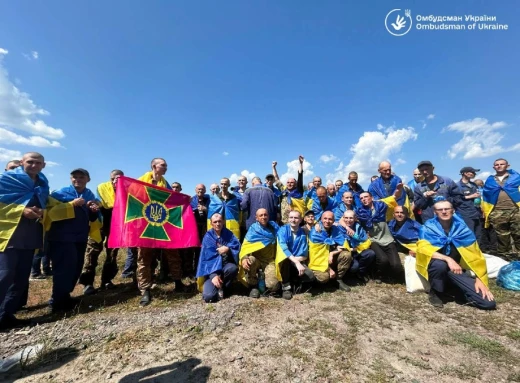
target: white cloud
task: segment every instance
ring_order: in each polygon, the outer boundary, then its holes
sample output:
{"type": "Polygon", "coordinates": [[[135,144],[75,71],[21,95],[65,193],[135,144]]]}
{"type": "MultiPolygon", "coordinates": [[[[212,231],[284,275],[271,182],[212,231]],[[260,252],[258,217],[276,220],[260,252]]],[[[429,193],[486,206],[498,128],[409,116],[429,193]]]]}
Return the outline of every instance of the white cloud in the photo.
{"type": "Polygon", "coordinates": [[[334,173],[327,174],[326,178],[328,183],[338,179],[347,180],[349,171],[356,171],[359,177],[357,182],[365,183],[369,180],[371,176],[377,174],[378,165],[382,161],[389,160],[392,154],[396,153],[400,153],[404,144],[410,141],[415,141],[418,136],[413,127],[409,127],[399,129],[387,128],[385,132],[377,131],[370,131],[366,132],[359,138],[358,142],[349,149],[353,154],[351,161],[341,169],[337,169],[334,173]]]}
{"type": "Polygon", "coordinates": [[[229,152],[225,151],[222,153],[224,156],[228,156],[229,154],[229,152]]]}
{"type": "Polygon", "coordinates": [[[39,53],[36,51],[32,51],[29,53],[22,53],[22,54],[26,59],[30,61],[33,60],[37,60],[39,57],[39,53]]]}
{"type": "Polygon", "coordinates": [[[230,180],[231,185],[236,185],[238,180],[239,176],[245,176],[248,180],[248,184],[250,185],[252,178],[253,178],[257,175],[253,172],[249,172],[248,170],[243,170],[239,173],[241,174],[234,173],[230,176],[228,177],[230,180]]]}
{"type": "Polygon", "coordinates": [[[427,119],[432,120],[435,118],[435,114],[429,114],[427,117],[427,119]]]}
{"type": "Polygon", "coordinates": [[[475,179],[480,179],[484,181],[485,182],[487,178],[491,175],[492,175],[492,173],[488,171],[482,171],[484,172],[480,172],[476,175],[475,179]]]}
{"type": "Polygon", "coordinates": [[[35,105],[29,94],[19,90],[10,80],[7,72],[0,61],[0,125],[11,130],[19,130],[27,132],[34,135],[41,136],[51,139],[56,140],[62,139],[65,135],[63,130],[55,128],[46,124],[41,118],[41,116],[48,116],[49,112],[35,105]]]}
{"type": "Polygon", "coordinates": [[[0,48],[0,55],[7,55],[9,51],[3,48],[0,48]]]}
{"type": "Polygon", "coordinates": [[[398,158],[394,163],[395,166],[402,165],[402,164],[406,164],[406,161],[400,158],[398,158]]]}
{"type": "MultiPolygon", "coordinates": [[[[287,171],[280,176],[280,180],[285,184],[288,178],[293,178],[297,179],[300,164],[298,159],[286,163],[287,171]]],[[[304,183],[310,181],[314,177],[313,166],[309,161],[305,160],[304,159],[303,166],[304,183]]]]}
{"type": "Polygon", "coordinates": [[[46,167],[51,167],[60,166],[62,165],[58,163],[53,161],[45,161],[46,163],[46,167]]]}
{"type": "Polygon", "coordinates": [[[58,141],[51,141],[45,138],[39,136],[35,136],[25,137],[12,132],[3,128],[0,128],[0,139],[3,144],[19,144],[40,147],[62,147],[58,141]]]}
{"type": "Polygon", "coordinates": [[[31,51],[31,55],[33,58],[33,59],[37,60],[39,57],[39,53],[36,51],[31,51]]]}
{"type": "Polygon", "coordinates": [[[336,162],[340,160],[335,156],[332,154],[328,155],[321,155],[319,159],[319,161],[326,164],[327,163],[332,162],[336,162]]]}
{"type": "Polygon", "coordinates": [[[4,162],[10,161],[16,159],[20,160],[22,158],[23,154],[19,151],[15,150],[11,150],[3,148],[0,148],[0,161],[6,161],[4,162]]]}
{"type": "Polygon", "coordinates": [[[380,130],[384,130],[385,128],[382,124],[378,123],[377,125],[377,129],[380,130]]]}
{"type": "Polygon", "coordinates": [[[443,131],[452,131],[462,133],[463,137],[459,141],[452,145],[448,152],[449,158],[453,159],[457,157],[465,159],[482,158],[491,156],[505,152],[520,150],[520,142],[508,147],[504,147],[500,144],[504,137],[502,133],[498,132],[499,129],[505,128],[509,125],[502,121],[491,123],[485,118],[473,118],[475,119],[462,121],[450,124],[443,131]]]}

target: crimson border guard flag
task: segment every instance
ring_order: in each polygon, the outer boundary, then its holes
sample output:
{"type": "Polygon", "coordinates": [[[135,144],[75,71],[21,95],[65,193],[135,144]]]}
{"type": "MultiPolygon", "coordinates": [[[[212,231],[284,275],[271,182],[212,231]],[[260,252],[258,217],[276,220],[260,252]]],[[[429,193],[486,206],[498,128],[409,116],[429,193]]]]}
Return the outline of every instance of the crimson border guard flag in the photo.
{"type": "Polygon", "coordinates": [[[200,246],[195,218],[190,203],[190,196],[152,185],[132,178],[120,176],[116,185],[116,197],[112,215],[111,228],[108,244],[109,248],[134,247],[157,248],[184,248],[200,246]]]}

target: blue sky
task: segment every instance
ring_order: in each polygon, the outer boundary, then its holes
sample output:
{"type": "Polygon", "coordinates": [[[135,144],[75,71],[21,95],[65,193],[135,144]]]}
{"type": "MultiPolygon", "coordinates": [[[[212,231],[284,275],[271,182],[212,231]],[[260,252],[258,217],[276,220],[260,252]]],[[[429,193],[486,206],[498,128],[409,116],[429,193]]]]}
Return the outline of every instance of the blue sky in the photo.
{"type": "Polygon", "coordinates": [[[461,166],[471,166],[490,172],[493,160],[504,155],[516,169],[520,159],[518,43],[520,36],[520,11],[514,2],[327,1],[323,2],[297,1],[175,1],[45,2],[21,1],[0,4],[0,159],[2,163],[27,151],[41,151],[52,165],[46,169],[53,189],[67,185],[69,171],[80,166],[91,171],[91,188],[107,180],[111,169],[119,168],[136,178],[148,170],[152,157],[165,157],[169,166],[167,180],[182,182],[184,192],[192,195],[197,182],[208,184],[244,171],[264,177],[271,169],[271,162],[277,159],[279,175],[294,173],[298,154],[305,155],[307,174],[330,179],[345,178],[351,169],[362,173],[361,184],[367,186],[366,177],[377,173],[377,162],[389,159],[396,174],[410,176],[418,161],[431,159],[438,174],[457,177],[461,166]],[[384,24],[386,13],[395,8],[410,8],[415,22],[415,15],[496,15],[497,22],[510,25],[508,31],[436,31],[412,30],[402,38],[389,35],[384,24]]]}

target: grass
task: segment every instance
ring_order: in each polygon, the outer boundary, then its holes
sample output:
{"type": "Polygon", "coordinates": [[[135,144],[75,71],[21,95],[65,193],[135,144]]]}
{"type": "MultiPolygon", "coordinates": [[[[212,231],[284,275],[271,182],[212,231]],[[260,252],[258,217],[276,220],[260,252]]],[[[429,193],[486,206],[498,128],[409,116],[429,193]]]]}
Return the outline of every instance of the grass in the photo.
{"type": "Polygon", "coordinates": [[[510,338],[514,340],[520,341],[520,330],[515,330],[508,332],[506,335],[510,338]]]}
{"type": "Polygon", "coordinates": [[[494,340],[489,339],[475,334],[470,332],[454,332],[450,334],[453,339],[457,342],[462,344],[473,350],[478,351],[482,355],[494,360],[498,360],[502,358],[509,353],[509,350],[499,342],[494,340]]]}
{"type": "Polygon", "coordinates": [[[448,365],[441,368],[438,372],[442,375],[447,375],[457,377],[458,379],[465,380],[471,378],[475,379],[481,376],[482,371],[481,367],[475,364],[461,364],[459,365],[448,365]]]}
{"type": "Polygon", "coordinates": [[[395,372],[392,366],[387,362],[383,359],[377,359],[372,362],[371,367],[371,372],[367,376],[367,383],[389,383],[394,381],[395,372]]]}

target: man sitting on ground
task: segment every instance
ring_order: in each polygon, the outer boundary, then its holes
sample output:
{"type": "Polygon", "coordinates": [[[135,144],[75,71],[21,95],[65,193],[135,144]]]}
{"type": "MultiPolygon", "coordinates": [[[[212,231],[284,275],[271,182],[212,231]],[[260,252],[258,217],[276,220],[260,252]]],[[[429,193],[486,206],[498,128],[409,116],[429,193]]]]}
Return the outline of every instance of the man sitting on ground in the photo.
{"type": "Polygon", "coordinates": [[[403,206],[396,206],[394,209],[394,219],[389,222],[388,225],[390,231],[396,242],[398,253],[402,253],[406,255],[410,254],[415,256],[416,250],[416,243],[417,243],[421,226],[418,222],[409,218],[407,208],[403,206]]]}
{"type": "Polygon", "coordinates": [[[453,205],[447,201],[438,201],[434,206],[436,217],[426,222],[421,228],[417,245],[416,270],[430,282],[431,288],[429,298],[430,302],[434,307],[443,308],[442,296],[448,283],[452,284],[463,296],[462,298],[470,305],[482,309],[488,310],[496,308],[496,303],[491,292],[487,286],[488,280],[486,262],[478,246],[475,236],[460,217],[454,214],[453,205]],[[475,280],[463,270],[467,268],[476,274],[475,280]]]}

